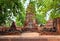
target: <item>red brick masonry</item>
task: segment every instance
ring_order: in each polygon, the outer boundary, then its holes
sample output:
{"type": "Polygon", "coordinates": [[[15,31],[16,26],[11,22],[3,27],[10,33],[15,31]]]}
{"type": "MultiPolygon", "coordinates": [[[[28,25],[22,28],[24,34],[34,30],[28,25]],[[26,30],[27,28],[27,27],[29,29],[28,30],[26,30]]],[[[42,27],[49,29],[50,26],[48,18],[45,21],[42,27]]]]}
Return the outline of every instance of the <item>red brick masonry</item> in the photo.
{"type": "Polygon", "coordinates": [[[45,35],[38,37],[27,37],[23,38],[25,37],[15,36],[9,36],[5,37],[7,36],[2,36],[0,37],[0,41],[60,41],[60,36],[43,36],[45,35]]]}

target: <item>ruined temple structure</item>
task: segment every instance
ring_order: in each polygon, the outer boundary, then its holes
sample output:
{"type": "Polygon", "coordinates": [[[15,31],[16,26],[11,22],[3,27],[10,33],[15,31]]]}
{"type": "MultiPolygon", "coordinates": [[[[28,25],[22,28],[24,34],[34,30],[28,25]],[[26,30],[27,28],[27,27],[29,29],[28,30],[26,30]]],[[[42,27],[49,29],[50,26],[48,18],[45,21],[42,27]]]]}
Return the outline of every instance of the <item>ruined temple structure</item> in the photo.
{"type": "Polygon", "coordinates": [[[53,20],[51,19],[49,19],[45,25],[46,28],[53,28],[53,20]]]}
{"type": "Polygon", "coordinates": [[[53,27],[54,27],[58,30],[56,31],[60,33],[60,18],[57,18],[53,20],[54,22],[53,23],[53,27]]]}
{"type": "Polygon", "coordinates": [[[27,29],[28,30],[32,30],[37,29],[37,25],[35,17],[35,14],[34,14],[30,12],[31,13],[26,13],[26,20],[24,25],[25,31],[27,29]]]}
{"type": "Polygon", "coordinates": [[[37,25],[35,17],[35,14],[29,13],[27,13],[26,16],[25,27],[30,28],[35,28],[37,25]]]}
{"type": "Polygon", "coordinates": [[[32,31],[32,30],[36,31],[33,29],[37,29],[37,24],[35,16],[36,16],[35,11],[35,7],[34,6],[36,5],[32,4],[30,3],[32,2],[30,2],[26,12],[26,18],[24,26],[23,30],[24,28],[26,31],[26,29],[32,31]],[[27,29],[27,28],[28,28],[29,29],[27,29]]]}
{"type": "Polygon", "coordinates": [[[14,21],[13,21],[11,26],[9,30],[10,31],[16,31],[17,29],[16,30],[16,25],[14,21]]]}

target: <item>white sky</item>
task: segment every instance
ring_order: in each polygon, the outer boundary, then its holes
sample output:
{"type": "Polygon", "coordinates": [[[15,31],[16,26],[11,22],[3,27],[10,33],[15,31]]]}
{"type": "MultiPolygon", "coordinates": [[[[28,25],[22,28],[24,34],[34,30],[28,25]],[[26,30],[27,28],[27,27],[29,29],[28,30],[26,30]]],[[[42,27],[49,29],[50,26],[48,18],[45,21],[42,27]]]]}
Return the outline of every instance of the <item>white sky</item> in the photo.
{"type": "Polygon", "coordinates": [[[27,0],[24,5],[25,6],[25,10],[29,4],[30,0],[27,0]]]}
{"type": "Polygon", "coordinates": [[[46,20],[49,20],[50,14],[52,10],[51,10],[47,12],[46,16],[46,20]]]}

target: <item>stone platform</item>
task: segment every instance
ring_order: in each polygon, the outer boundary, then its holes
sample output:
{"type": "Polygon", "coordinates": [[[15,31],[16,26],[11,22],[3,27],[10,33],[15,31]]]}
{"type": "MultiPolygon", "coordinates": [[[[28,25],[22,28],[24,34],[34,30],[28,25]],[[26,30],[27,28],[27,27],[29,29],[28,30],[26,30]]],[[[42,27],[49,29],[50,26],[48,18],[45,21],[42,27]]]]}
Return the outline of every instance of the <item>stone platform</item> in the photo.
{"type": "Polygon", "coordinates": [[[20,35],[6,35],[0,36],[0,41],[60,41],[60,36],[58,35],[39,35],[39,33],[38,33],[32,32],[34,33],[24,33],[20,35]]]}

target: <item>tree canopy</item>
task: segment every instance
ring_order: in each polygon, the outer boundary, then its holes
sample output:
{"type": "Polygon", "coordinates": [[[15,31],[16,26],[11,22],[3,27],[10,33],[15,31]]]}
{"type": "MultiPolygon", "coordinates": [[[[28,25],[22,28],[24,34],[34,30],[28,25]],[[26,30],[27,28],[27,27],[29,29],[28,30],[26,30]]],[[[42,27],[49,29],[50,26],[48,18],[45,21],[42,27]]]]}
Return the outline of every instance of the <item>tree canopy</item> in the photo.
{"type": "Polygon", "coordinates": [[[19,24],[21,24],[18,22],[21,22],[22,25],[25,19],[25,10],[23,5],[20,0],[8,0],[10,1],[6,0],[0,0],[0,25],[7,23],[7,25],[9,21],[10,22],[9,25],[13,20],[16,20],[16,23],[19,24]],[[15,18],[16,18],[17,19],[15,19],[15,18]]]}

